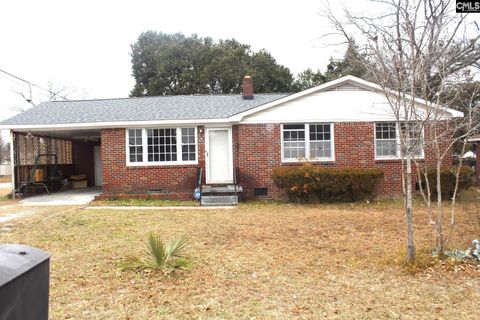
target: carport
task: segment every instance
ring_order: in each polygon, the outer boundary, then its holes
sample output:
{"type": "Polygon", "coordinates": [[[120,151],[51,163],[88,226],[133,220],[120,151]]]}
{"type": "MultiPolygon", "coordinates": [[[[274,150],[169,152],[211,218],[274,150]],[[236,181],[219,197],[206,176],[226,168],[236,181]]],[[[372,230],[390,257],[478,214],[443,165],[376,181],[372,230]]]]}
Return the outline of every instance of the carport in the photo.
{"type": "Polygon", "coordinates": [[[32,130],[26,131],[12,131],[11,135],[12,181],[13,196],[28,197],[32,195],[54,193],[60,191],[64,192],[73,188],[78,189],[97,188],[102,186],[102,171],[100,130],[70,130],[36,131],[32,130]]]}

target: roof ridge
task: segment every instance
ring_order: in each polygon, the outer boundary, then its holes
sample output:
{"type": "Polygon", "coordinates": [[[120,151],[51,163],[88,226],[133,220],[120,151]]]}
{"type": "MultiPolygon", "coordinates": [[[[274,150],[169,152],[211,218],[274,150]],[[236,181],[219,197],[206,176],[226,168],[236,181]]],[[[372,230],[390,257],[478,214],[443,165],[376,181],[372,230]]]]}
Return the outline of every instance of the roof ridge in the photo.
{"type": "MultiPolygon", "coordinates": [[[[107,98],[84,99],[66,100],[59,100],[42,102],[41,104],[56,103],[81,102],[95,101],[118,100],[144,99],[164,98],[187,97],[197,97],[201,96],[210,97],[222,97],[229,96],[236,97],[236,96],[240,97],[242,93],[234,93],[230,94],[202,94],[180,95],[159,95],[153,96],[131,97],[107,98]]],[[[282,92],[271,92],[269,93],[257,93],[253,95],[287,95],[290,93],[282,92]]]]}

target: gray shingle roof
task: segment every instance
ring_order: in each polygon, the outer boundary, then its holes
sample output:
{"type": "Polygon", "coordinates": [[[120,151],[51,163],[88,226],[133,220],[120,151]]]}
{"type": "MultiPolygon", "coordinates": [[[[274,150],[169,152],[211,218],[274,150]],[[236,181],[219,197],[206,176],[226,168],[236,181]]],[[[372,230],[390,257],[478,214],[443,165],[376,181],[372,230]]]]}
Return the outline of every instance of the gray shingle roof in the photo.
{"type": "Polygon", "coordinates": [[[239,94],[231,95],[187,95],[113,99],[65,101],[46,102],[4,121],[0,125],[40,125],[109,122],[136,121],[176,120],[213,119],[223,119],[239,113],[259,106],[286,96],[288,94],[256,94],[252,100],[243,99],[239,94]]]}

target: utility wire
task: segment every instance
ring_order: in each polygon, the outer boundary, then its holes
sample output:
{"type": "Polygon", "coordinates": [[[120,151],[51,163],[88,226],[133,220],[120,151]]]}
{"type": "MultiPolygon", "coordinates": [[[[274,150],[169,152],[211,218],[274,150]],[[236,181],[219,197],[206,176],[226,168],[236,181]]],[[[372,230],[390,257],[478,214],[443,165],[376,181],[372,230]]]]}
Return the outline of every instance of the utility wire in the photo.
{"type": "Polygon", "coordinates": [[[65,100],[70,100],[64,96],[58,94],[42,87],[38,85],[26,80],[12,74],[4,70],[0,69],[0,73],[1,72],[8,75],[9,76],[26,83],[31,86],[42,90],[47,92],[53,97],[57,96],[65,100]]]}

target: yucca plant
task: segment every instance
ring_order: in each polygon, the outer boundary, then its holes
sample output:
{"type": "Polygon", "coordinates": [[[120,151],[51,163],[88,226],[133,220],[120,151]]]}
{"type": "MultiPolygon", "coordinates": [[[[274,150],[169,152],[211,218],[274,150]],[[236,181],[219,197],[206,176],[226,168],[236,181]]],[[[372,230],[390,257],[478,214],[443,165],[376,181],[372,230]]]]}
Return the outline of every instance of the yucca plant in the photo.
{"type": "Polygon", "coordinates": [[[122,271],[148,269],[161,270],[165,273],[167,273],[174,269],[185,265],[186,260],[185,250],[188,245],[189,235],[185,234],[179,238],[175,239],[171,239],[164,243],[159,235],[149,234],[148,244],[140,257],[136,256],[130,256],[125,259],[121,266],[122,271]]]}

